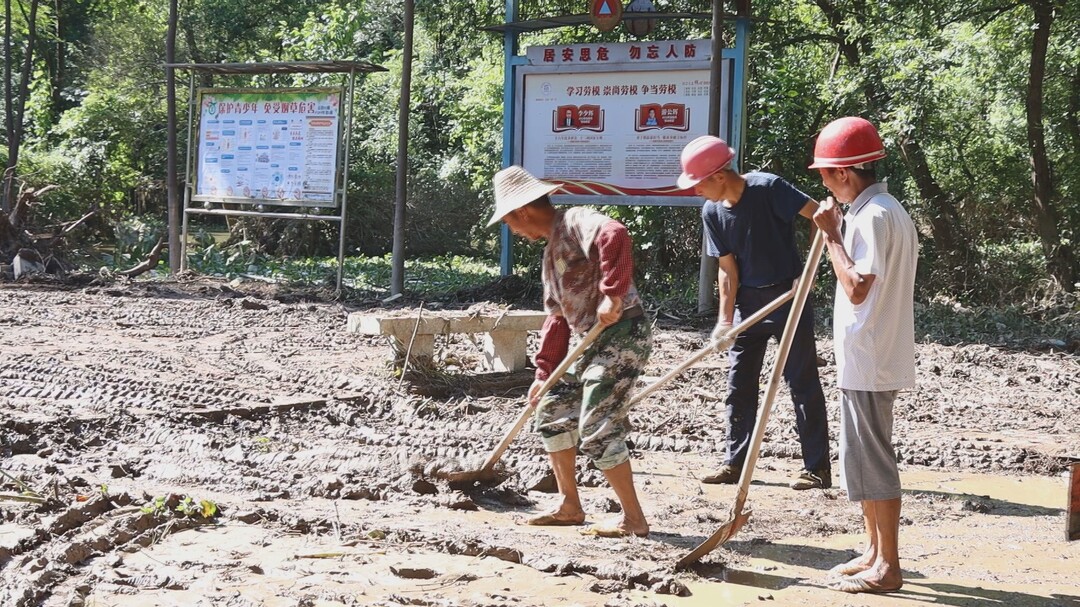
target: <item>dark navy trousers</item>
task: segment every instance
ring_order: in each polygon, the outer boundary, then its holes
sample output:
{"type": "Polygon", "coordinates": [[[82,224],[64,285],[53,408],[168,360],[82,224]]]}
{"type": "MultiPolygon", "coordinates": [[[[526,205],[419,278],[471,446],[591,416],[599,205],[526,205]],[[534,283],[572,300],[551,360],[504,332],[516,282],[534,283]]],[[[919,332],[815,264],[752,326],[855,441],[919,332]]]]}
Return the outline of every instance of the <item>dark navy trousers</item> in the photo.
{"type": "MultiPolygon", "coordinates": [[[[779,342],[791,307],[789,302],[739,336],[729,351],[729,371],[726,410],[728,424],[726,464],[742,466],[745,461],[758,410],[760,376],[769,339],[774,336],[779,342]]],[[[831,468],[829,454],[827,412],[818,370],[812,305],[807,301],[797,327],[783,374],[790,390],[795,408],[797,429],[801,444],[805,470],[831,468]]],[[[791,287],[790,283],[763,288],[739,287],[736,298],[735,325],[787,291],[791,287]]]]}

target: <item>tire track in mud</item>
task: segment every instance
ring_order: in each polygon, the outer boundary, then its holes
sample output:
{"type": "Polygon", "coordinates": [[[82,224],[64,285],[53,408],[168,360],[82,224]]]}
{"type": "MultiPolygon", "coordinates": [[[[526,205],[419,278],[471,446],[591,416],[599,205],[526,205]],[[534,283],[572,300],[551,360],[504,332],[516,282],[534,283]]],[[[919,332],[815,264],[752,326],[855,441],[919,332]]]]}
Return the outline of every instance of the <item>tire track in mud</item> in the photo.
{"type": "Polygon", "coordinates": [[[0,380],[5,383],[4,400],[19,400],[17,408],[32,411],[48,411],[59,406],[70,412],[74,410],[97,413],[126,408],[156,410],[165,413],[177,407],[208,408],[223,407],[233,403],[252,403],[269,402],[268,398],[218,382],[164,381],[160,379],[139,379],[130,374],[98,368],[76,366],[55,357],[37,356],[14,356],[0,362],[0,380]]]}
{"type": "Polygon", "coordinates": [[[34,532],[24,535],[17,543],[0,547],[0,605],[15,607],[81,606],[95,574],[95,570],[85,571],[100,558],[120,550],[145,548],[165,535],[198,526],[198,520],[170,515],[182,499],[176,495],[170,496],[157,511],[131,506],[132,500],[127,494],[113,495],[100,494],[82,503],[57,511],[55,502],[42,507],[46,512],[23,513],[19,521],[26,528],[32,528],[34,532]],[[55,591],[62,586],[74,586],[61,594],[55,591]]]}
{"type": "MultiPolygon", "coordinates": [[[[526,489],[553,490],[547,458],[533,432],[524,431],[503,459],[505,481],[497,490],[455,487],[416,474],[417,465],[439,459],[475,461],[489,453],[520,409],[522,389],[509,396],[429,398],[396,390],[397,379],[377,368],[360,368],[349,360],[360,349],[390,350],[381,340],[344,334],[344,313],[334,306],[262,304],[266,309],[247,309],[236,299],[143,299],[127,296],[86,293],[0,291],[7,309],[0,313],[0,327],[14,331],[44,327],[56,333],[56,340],[77,339],[81,349],[72,356],[16,351],[0,363],[0,438],[0,465],[38,488],[53,478],[84,489],[116,477],[228,492],[252,500],[316,497],[442,508],[467,509],[529,505],[526,489]],[[321,396],[325,402],[282,409],[254,406],[321,396]]],[[[898,445],[903,462],[975,470],[1027,470],[1036,467],[1037,456],[1002,444],[939,430],[944,421],[955,427],[986,418],[978,395],[959,398],[934,378],[962,379],[969,393],[981,385],[1025,385],[1023,406],[994,425],[1035,431],[1052,426],[1056,402],[1080,393],[1073,359],[1006,358],[996,350],[973,346],[936,351],[919,373],[930,389],[910,395],[898,410],[898,445]]],[[[69,516],[71,521],[0,554],[0,589],[15,583],[45,604],[67,605],[89,562],[137,542],[107,544],[86,534],[119,523],[118,536],[151,537],[167,524],[82,503],[60,513],[40,513],[41,519],[69,516]]],[[[635,409],[630,440],[636,451],[719,454],[723,451],[723,369],[704,368],[635,409]]],[[[522,551],[516,544],[455,536],[454,531],[424,533],[403,529],[401,538],[447,553],[511,557],[517,550],[524,564],[556,574],[580,573],[598,578],[598,590],[655,586],[664,578],[611,573],[592,563],[554,558],[538,549],[522,551]]],[[[780,391],[762,455],[789,458],[800,457],[789,399],[780,391]]],[[[290,519],[290,531],[324,535],[333,527],[325,521],[290,519]]],[[[3,507],[0,521],[32,523],[31,506],[3,507]]],[[[602,473],[579,461],[579,484],[603,485],[602,473]]],[[[126,581],[100,576],[85,579],[120,584],[155,584],[161,580],[126,581]]],[[[675,349],[695,349],[697,341],[675,334],[675,349]]],[[[658,372],[670,362],[656,362],[658,372]]]]}

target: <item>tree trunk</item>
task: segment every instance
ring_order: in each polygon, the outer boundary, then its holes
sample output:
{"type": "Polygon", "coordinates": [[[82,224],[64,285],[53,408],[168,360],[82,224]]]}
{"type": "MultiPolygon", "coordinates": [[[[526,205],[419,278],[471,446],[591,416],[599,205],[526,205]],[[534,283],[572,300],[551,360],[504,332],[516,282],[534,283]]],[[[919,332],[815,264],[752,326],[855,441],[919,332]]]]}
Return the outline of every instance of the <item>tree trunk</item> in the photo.
{"type": "MultiPolygon", "coordinates": [[[[970,240],[964,237],[961,222],[955,211],[956,202],[941,186],[937,181],[919,141],[913,134],[909,134],[900,141],[901,159],[914,180],[920,196],[928,209],[931,234],[937,250],[948,267],[950,284],[958,290],[966,289],[968,270],[977,266],[978,255],[970,245],[970,240]]],[[[837,7],[828,0],[814,0],[824,15],[835,35],[840,41],[837,49],[851,67],[861,67],[861,57],[874,50],[872,41],[865,35],[853,40],[844,24],[844,16],[837,7]]],[[[862,88],[871,114],[877,116],[887,115],[892,105],[891,95],[884,87],[877,85],[879,78],[864,78],[862,88]]],[[[854,10],[866,12],[857,6],[854,10]]]]}
{"type": "MultiPolygon", "coordinates": [[[[11,0],[4,0],[4,104],[5,114],[4,118],[5,134],[8,139],[8,153],[10,157],[14,131],[13,96],[12,89],[12,39],[11,16],[11,0]]],[[[5,213],[10,211],[10,194],[7,184],[9,180],[8,165],[5,165],[5,171],[0,177],[0,209],[5,213]]]]}
{"type": "Polygon", "coordinates": [[[391,291],[392,295],[402,294],[404,289],[405,244],[408,171],[408,142],[413,54],[414,10],[414,0],[404,0],[404,9],[403,22],[404,26],[401,85],[400,90],[398,128],[398,145],[396,183],[395,218],[393,228],[391,291]]]}
{"type": "Polygon", "coordinates": [[[899,143],[902,158],[930,212],[929,217],[931,232],[940,252],[949,265],[948,270],[954,273],[959,278],[967,274],[965,270],[973,260],[969,257],[973,254],[965,239],[958,236],[956,226],[960,224],[955,212],[955,200],[944,191],[933,176],[924,152],[919,142],[912,137],[905,137],[899,143]]]}
{"type": "Polygon", "coordinates": [[[1027,137],[1032,172],[1033,188],[1032,204],[1038,233],[1049,272],[1068,291],[1073,291],[1075,279],[1075,266],[1071,251],[1062,245],[1058,228],[1058,213],[1053,201],[1054,191],[1053,175],[1046,149],[1043,116],[1043,95],[1047,52],[1054,15],[1054,6],[1049,0],[1034,0],[1030,4],[1035,16],[1036,27],[1033,32],[1032,47],[1026,101],[1027,137]]]}
{"type": "Polygon", "coordinates": [[[64,38],[62,11],[62,0],[54,0],[55,40],[54,45],[53,70],[51,76],[51,110],[54,121],[58,119],[63,109],[62,91],[64,84],[64,75],[66,68],[66,42],[64,38]]]}
{"type": "MultiPolygon", "coordinates": [[[[181,233],[183,214],[178,192],[177,159],[177,119],[175,70],[171,67],[166,67],[167,123],[167,160],[166,181],[167,197],[169,266],[172,273],[180,272],[182,266],[181,233]]],[[[178,19],[178,0],[170,0],[166,42],[166,63],[171,64],[175,62],[176,35],[178,19]]],[[[155,256],[151,255],[155,267],[157,263],[155,256]]]]}
{"type": "MultiPolygon", "coordinates": [[[[188,49],[188,55],[190,63],[203,63],[203,56],[198,46],[198,42],[194,31],[191,25],[186,19],[181,26],[184,32],[184,36],[188,49]]],[[[207,88],[212,86],[212,75],[208,72],[202,72],[198,75],[199,81],[199,86],[207,88]]]]}
{"type": "MultiPolygon", "coordinates": [[[[36,17],[39,0],[32,0],[28,19],[28,31],[26,48],[22,70],[20,75],[19,88],[17,99],[7,109],[9,116],[10,126],[8,132],[8,160],[4,175],[3,188],[3,209],[5,213],[10,212],[14,193],[15,171],[17,165],[23,134],[23,123],[26,101],[29,91],[33,53],[36,36],[36,17]]],[[[8,37],[8,58],[10,62],[10,37],[8,37]]],[[[10,25],[10,14],[7,14],[8,21],[10,25]]],[[[5,8],[10,12],[7,2],[5,8]]],[[[10,70],[10,65],[6,65],[6,69],[10,70]]]]}

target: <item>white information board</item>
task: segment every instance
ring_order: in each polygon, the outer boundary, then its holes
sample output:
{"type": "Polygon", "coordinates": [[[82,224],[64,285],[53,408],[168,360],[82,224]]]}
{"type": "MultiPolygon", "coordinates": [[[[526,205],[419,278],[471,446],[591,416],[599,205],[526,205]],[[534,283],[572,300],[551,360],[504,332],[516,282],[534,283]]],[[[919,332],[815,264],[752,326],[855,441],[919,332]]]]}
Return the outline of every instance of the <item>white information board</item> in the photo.
{"type": "MultiPolygon", "coordinates": [[[[562,184],[561,194],[616,196],[693,196],[693,191],[680,190],[675,184],[681,171],[679,156],[684,146],[694,138],[708,133],[710,73],[708,67],[709,49],[707,41],[678,41],[670,42],[577,45],[557,47],[531,47],[528,52],[530,66],[522,71],[520,163],[534,175],[562,184]]],[[[724,62],[720,107],[722,119],[720,136],[727,139],[730,116],[730,60],[724,62]]]]}
{"type": "Polygon", "coordinates": [[[270,90],[202,89],[199,93],[199,118],[195,200],[250,199],[254,200],[330,202],[335,199],[342,90],[337,89],[270,90]]]}

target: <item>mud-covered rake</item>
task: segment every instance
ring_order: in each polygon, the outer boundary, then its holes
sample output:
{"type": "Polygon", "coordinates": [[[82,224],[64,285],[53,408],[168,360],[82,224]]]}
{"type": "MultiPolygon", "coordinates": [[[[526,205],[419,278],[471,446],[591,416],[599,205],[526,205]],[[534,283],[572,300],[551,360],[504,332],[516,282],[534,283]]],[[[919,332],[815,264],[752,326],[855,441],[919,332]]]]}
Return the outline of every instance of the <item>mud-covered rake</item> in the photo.
{"type": "MultiPolygon", "coordinates": [[[[535,407],[528,403],[522,410],[518,417],[499,443],[486,459],[480,468],[472,470],[448,471],[441,471],[439,475],[452,483],[464,483],[476,481],[483,482],[490,482],[497,478],[494,472],[495,466],[509,446],[533,414],[535,407]]],[[[597,338],[601,334],[605,327],[597,323],[582,339],[574,349],[569,352],[541,386],[537,395],[538,399],[542,397],[559,381],[569,368],[597,338]]]]}
{"type": "Polygon", "coordinates": [[[752,510],[743,510],[767,423],[789,353],[793,337],[813,283],[824,244],[822,233],[817,231],[804,269],[795,289],[794,298],[780,342],[776,358],[769,381],[764,401],[758,411],[751,441],[739,480],[736,499],[729,516],[729,520],[708,538],[676,563],[675,569],[683,569],[696,562],[714,549],[730,540],[750,518],[752,510]]]}

